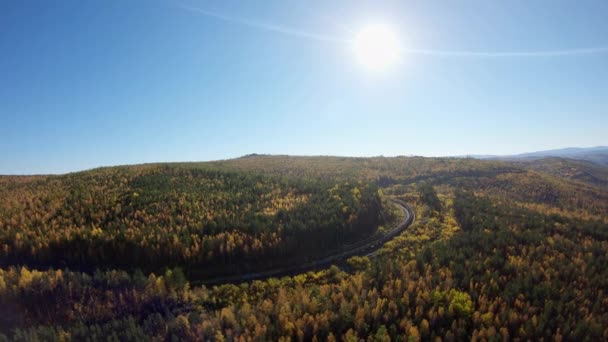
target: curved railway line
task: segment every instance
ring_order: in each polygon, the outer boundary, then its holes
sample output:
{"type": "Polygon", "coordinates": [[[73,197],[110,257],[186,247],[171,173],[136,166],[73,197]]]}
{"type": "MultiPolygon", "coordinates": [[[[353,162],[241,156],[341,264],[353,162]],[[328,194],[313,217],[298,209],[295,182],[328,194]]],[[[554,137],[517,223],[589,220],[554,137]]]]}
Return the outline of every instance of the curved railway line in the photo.
{"type": "Polygon", "coordinates": [[[385,243],[401,233],[415,221],[415,212],[409,205],[400,200],[392,199],[390,200],[404,212],[404,220],[390,230],[380,234],[375,234],[365,239],[343,246],[335,251],[335,253],[315,260],[285,267],[278,268],[265,271],[248,273],[194,281],[193,283],[198,284],[212,285],[226,283],[233,283],[242,282],[273,277],[279,277],[293,275],[327,267],[333,264],[347,259],[353,256],[374,256],[381,247],[385,243]]]}

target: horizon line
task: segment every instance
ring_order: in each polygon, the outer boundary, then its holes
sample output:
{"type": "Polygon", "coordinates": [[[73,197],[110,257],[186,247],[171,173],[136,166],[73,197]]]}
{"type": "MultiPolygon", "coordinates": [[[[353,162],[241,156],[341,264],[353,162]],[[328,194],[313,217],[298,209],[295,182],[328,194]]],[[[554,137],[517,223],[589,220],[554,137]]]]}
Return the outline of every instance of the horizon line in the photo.
{"type": "MultiPolygon", "coordinates": [[[[119,164],[112,164],[95,166],[63,172],[35,173],[22,173],[0,174],[0,177],[17,177],[40,176],[59,176],[105,168],[123,167],[158,164],[202,163],[209,163],[227,161],[251,156],[288,157],[324,157],[347,158],[395,158],[402,157],[411,158],[415,157],[428,158],[452,158],[461,159],[470,158],[483,160],[481,157],[501,158],[514,157],[525,154],[567,149],[586,149],[603,148],[608,149],[608,145],[596,145],[598,146],[580,147],[569,147],[555,148],[530,152],[525,152],[509,154],[483,154],[479,153],[473,154],[433,155],[408,154],[382,155],[368,155],[364,156],[321,154],[311,154],[261,153],[252,153],[220,159],[194,160],[168,161],[148,161],[119,164]]],[[[560,157],[558,156],[543,156],[539,158],[560,157]]]]}

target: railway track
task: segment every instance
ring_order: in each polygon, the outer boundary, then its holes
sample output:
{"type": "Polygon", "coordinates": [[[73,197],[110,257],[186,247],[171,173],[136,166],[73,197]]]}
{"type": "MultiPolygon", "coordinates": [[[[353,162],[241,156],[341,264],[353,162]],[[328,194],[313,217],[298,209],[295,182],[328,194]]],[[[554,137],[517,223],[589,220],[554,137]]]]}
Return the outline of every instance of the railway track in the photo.
{"type": "Polygon", "coordinates": [[[392,229],[381,234],[375,234],[370,237],[342,247],[336,250],[336,253],[311,261],[265,271],[233,275],[197,281],[193,281],[194,284],[198,284],[213,285],[225,283],[235,283],[267,278],[293,275],[327,267],[333,264],[347,259],[353,256],[375,256],[382,245],[401,233],[415,221],[415,212],[409,205],[399,200],[392,199],[390,200],[404,212],[404,219],[392,229]]]}

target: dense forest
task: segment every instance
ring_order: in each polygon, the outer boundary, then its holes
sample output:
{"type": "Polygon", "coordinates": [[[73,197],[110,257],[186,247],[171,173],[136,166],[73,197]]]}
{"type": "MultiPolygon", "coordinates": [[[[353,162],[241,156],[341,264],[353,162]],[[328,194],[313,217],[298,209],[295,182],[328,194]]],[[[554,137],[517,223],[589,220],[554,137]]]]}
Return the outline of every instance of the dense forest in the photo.
{"type": "Polygon", "coordinates": [[[100,169],[61,176],[0,177],[0,225],[2,240],[0,284],[0,339],[23,340],[214,340],[218,341],[279,340],[411,341],[426,340],[608,340],[608,192],[600,185],[514,163],[444,158],[368,158],[251,156],[212,163],[146,165],[100,169]],[[262,265],[277,259],[289,262],[304,260],[305,250],[320,255],[326,250],[374,234],[386,220],[388,196],[405,201],[416,209],[416,222],[372,257],[352,257],[347,264],[287,277],[213,286],[193,286],[191,270],[209,268],[214,272],[262,265]]]}
{"type": "Polygon", "coordinates": [[[149,272],[177,266],[204,275],[268,268],[277,264],[304,261],[344,244],[373,233],[382,219],[381,204],[377,185],[368,182],[326,181],[301,180],[294,177],[269,177],[252,173],[216,170],[205,167],[195,168],[176,165],[161,165],[130,168],[108,168],[57,177],[26,178],[14,177],[3,180],[6,185],[0,191],[4,200],[0,205],[0,258],[3,265],[22,264],[37,267],[64,267],[91,272],[98,268],[140,269],[149,272]]]}
{"type": "Polygon", "coordinates": [[[529,169],[546,173],[592,185],[608,188],[608,167],[595,164],[591,162],[583,160],[577,160],[562,158],[553,158],[547,158],[529,161],[524,161],[517,163],[521,166],[529,169]]]}

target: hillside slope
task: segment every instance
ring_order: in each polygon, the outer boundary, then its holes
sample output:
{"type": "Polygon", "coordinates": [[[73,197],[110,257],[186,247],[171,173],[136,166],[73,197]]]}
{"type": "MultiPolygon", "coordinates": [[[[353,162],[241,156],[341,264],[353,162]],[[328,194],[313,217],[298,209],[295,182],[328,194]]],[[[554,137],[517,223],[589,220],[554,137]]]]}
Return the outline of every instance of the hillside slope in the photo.
{"type": "Polygon", "coordinates": [[[582,148],[567,148],[532,152],[513,155],[472,155],[471,157],[482,159],[513,161],[532,161],[547,158],[563,158],[586,161],[594,163],[598,165],[608,166],[608,146],[596,146],[598,147],[582,148]]]}
{"type": "Polygon", "coordinates": [[[381,205],[376,186],[371,183],[352,183],[328,180],[315,181],[215,169],[206,164],[166,164],[105,168],[59,176],[23,177],[0,177],[0,240],[2,264],[22,264],[45,267],[53,266],[92,271],[96,268],[114,267],[157,271],[168,266],[180,266],[186,269],[196,269],[198,274],[214,275],[264,268],[290,261],[302,260],[373,233],[381,220],[381,205]]]}
{"type": "Polygon", "coordinates": [[[587,184],[606,188],[608,185],[608,167],[601,166],[591,162],[580,160],[561,158],[545,158],[528,162],[521,162],[520,165],[525,168],[567,179],[579,181],[587,184]]]}

